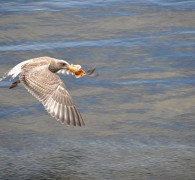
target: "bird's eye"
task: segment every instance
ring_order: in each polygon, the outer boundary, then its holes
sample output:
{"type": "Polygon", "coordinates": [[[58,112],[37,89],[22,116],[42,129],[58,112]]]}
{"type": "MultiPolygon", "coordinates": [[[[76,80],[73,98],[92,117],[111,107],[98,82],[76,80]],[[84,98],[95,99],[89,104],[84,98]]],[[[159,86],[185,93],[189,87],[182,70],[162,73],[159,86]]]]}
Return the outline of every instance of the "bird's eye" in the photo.
{"type": "Polygon", "coordinates": [[[65,66],[67,64],[65,63],[61,63],[62,66],[65,66]]]}

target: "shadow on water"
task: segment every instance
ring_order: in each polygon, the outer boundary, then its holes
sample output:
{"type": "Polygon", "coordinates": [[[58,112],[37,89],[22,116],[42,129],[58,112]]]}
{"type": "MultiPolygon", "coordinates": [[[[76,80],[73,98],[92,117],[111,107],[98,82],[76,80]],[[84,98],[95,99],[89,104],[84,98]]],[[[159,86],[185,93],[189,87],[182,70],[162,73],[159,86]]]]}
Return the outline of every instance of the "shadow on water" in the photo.
{"type": "Polygon", "coordinates": [[[95,65],[100,76],[96,78],[87,78],[75,79],[74,77],[60,76],[66,85],[85,120],[86,126],[82,128],[77,128],[60,124],[47,114],[42,105],[26,91],[22,85],[9,91],[11,82],[7,80],[0,82],[0,179],[61,179],[66,180],[85,179],[141,179],[156,180],[173,179],[177,180],[194,179],[194,116],[194,102],[195,96],[194,81],[194,38],[195,34],[194,15],[195,6],[193,1],[141,1],[120,1],[113,0],[105,1],[71,1],[67,2],[59,1],[46,2],[42,0],[28,2],[20,1],[9,2],[2,1],[1,11],[0,44],[0,77],[12,67],[23,60],[43,56],[49,56],[66,60],[74,64],[81,64],[84,70],[95,65]]]}

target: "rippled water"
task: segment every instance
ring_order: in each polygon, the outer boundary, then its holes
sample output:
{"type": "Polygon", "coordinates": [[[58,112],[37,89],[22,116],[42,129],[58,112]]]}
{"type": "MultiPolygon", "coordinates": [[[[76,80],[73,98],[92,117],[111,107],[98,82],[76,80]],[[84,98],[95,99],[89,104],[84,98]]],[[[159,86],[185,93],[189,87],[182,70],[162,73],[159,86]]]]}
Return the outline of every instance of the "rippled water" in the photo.
{"type": "Polygon", "coordinates": [[[7,80],[0,82],[0,179],[61,179],[65,180],[90,179],[130,179],[159,180],[170,179],[181,180],[185,179],[190,180],[195,178],[194,144],[195,96],[195,40],[195,1],[163,0],[152,0],[122,1],[110,0],[105,2],[100,0],[88,1],[67,1],[57,0],[49,2],[43,0],[27,1],[18,0],[13,2],[1,0],[0,13],[0,76],[22,60],[43,56],[65,59],[74,64],[81,64],[84,69],[95,66],[100,74],[98,78],[85,78],[77,79],[73,77],[61,76],[85,120],[86,126],[81,128],[62,125],[49,116],[39,102],[27,92],[23,86],[10,90],[8,88],[11,82],[7,80]]]}

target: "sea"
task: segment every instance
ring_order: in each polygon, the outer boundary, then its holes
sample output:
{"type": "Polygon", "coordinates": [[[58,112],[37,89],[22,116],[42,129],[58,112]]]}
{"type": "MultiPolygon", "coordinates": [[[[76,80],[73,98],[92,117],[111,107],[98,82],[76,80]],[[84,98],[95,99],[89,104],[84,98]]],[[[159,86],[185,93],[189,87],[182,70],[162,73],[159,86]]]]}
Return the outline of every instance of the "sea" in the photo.
{"type": "Polygon", "coordinates": [[[6,79],[0,82],[0,179],[5,180],[119,180],[194,180],[195,174],[195,1],[191,0],[69,0],[54,0],[50,1],[42,0],[18,0],[12,1],[0,0],[0,77],[17,64],[28,59],[45,56],[65,60],[72,64],[80,64],[84,70],[95,67],[99,77],[87,77],[77,78],[73,76],[59,75],[65,84],[75,103],[82,115],[86,125],[82,127],[68,126],[57,121],[46,112],[42,105],[21,85],[9,90],[9,87],[14,80],[6,79]]]}

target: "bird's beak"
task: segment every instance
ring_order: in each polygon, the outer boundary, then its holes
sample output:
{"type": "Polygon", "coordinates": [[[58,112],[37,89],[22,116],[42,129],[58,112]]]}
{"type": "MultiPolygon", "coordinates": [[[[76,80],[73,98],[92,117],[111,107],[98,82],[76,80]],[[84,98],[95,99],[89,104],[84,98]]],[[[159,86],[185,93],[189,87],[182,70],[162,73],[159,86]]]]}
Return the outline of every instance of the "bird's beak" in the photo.
{"type": "Polygon", "coordinates": [[[70,66],[70,65],[67,61],[67,67],[70,66]]]}
{"type": "Polygon", "coordinates": [[[65,65],[64,69],[68,69],[68,68],[70,65],[66,60],[66,67],[65,65]]]}

